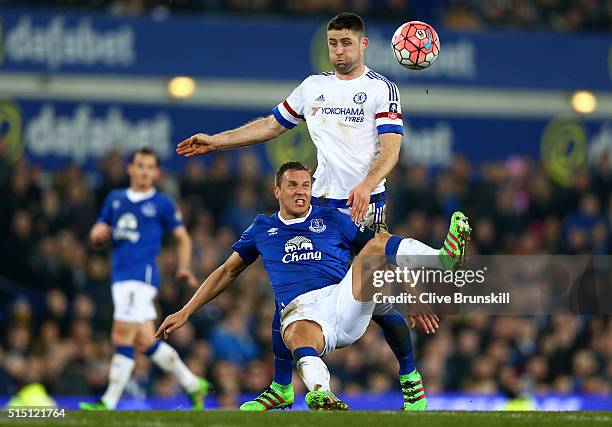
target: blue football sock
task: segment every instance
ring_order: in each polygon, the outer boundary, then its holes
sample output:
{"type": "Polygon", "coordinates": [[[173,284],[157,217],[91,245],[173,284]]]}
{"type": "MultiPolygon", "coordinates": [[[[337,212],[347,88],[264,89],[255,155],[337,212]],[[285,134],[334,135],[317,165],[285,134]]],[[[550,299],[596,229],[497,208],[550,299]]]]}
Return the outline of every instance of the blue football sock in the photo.
{"type": "Polygon", "coordinates": [[[399,374],[404,375],[412,372],[415,368],[410,330],[405,318],[395,309],[392,309],[384,315],[375,315],[371,318],[382,328],[385,339],[395,355],[399,363],[399,374]]]}

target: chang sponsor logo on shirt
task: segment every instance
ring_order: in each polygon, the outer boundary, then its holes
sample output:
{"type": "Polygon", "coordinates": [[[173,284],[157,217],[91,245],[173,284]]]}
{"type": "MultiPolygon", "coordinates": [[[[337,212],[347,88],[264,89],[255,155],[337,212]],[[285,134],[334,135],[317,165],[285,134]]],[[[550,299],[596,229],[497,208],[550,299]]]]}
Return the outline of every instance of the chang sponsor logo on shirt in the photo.
{"type": "Polygon", "coordinates": [[[282,262],[286,264],[293,262],[311,260],[315,260],[320,261],[322,257],[322,253],[319,251],[315,251],[311,240],[303,236],[296,236],[289,240],[285,243],[284,250],[286,253],[282,258],[282,262]]]}
{"type": "Polygon", "coordinates": [[[136,216],[132,213],[123,213],[120,217],[113,231],[113,236],[115,240],[128,240],[133,243],[139,242],[140,234],[138,228],[138,221],[136,216]]]}

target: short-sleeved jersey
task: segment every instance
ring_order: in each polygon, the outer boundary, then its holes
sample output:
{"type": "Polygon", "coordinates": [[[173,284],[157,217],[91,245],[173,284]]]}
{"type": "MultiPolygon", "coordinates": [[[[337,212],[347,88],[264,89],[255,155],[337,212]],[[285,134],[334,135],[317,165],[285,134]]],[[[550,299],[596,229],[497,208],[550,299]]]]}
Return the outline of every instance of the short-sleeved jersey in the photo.
{"type": "Polygon", "coordinates": [[[290,220],[283,220],[277,213],[270,216],[259,215],[252,224],[232,247],[245,262],[253,262],[260,254],[269,276],[277,304],[281,309],[298,296],[310,291],[337,284],[344,278],[350,266],[351,249],[361,249],[374,233],[367,229],[361,230],[351,221],[350,217],[333,208],[311,207],[310,213],[306,217],[290,220]]]}
{"type": "MultiPolygon", "coordinates": [[[[380,152],[379,134],[390,133],[403,134],[403,126],[399,91],[396,85],[384,77],[366,67],[364,74],[352,80],[341,80],[332,72],[309,76],[292,92],[288,98],[273,109],[273,113],[277,121],[289,130],[302,121],[306,121],[311,138],[317,148],[318,165],[314,174],[313,197],[323,197],[333,199],[347,199],[350,191],[364,179],[380,152]]],[[[384,179],[375,189],[372,194],[384,192],[384,179]]]]}
{"type": "Polygon", "coordinates": [[[106,198],[98,222],[104,222],[112,227],[112,283],[129,280],[135,280],[159,286],[160,282],[159,273],[155,258],[158,254],[162,245],[164,232],[173,230],[183,224],[180,212],[171,198],[164,194],[156,191],[151,192],[150,196],[142,199],[127,189],[118,189],[112,191],[106,198]]]}

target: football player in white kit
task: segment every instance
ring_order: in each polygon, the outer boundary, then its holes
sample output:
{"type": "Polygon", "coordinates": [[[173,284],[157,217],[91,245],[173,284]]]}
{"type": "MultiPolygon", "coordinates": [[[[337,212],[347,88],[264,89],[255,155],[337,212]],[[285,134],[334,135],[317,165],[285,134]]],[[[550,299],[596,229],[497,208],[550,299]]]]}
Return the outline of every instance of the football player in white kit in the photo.
{"type": "MultiPolygon", "coordinates": [[[[360,223],[367,219],[367,224],[377,231],[384,228],[385,178],[397,163],[403,131],[403,126],[399,90],[394,83],[365,66],[365,52],[368,46],[364,23],[357,14],[341,13],[332,19],[327,25],[327,38],[330,58],[335,70],[307,77],[286,99],[274,108],[272,115],[251,122],[239,128],[212,135],[198,133],[179,143],[176,150],[179,155],[191,157],[216,151],[252,145],[270,140],[291,129],[302,121],[306,122],[312,140],[317,148],[318,165],[313,177],[312,202],[314,206],[335,207],[349,214],[355,223],[360,223]]],[[[398,359],[400,382],[403,393],[405,410],[425,410],[427,403],[421,377],[414,365],[410,332],[404,317],[390,305],[377,305],[372,319],[381,326],[386,340],[398,359]]],[[[242,405],[241,410],[265,410],[290,406],[294,399],[291,381],[293,360],[280,335],[279,307],[277,307],[273,324],[273,349],[275,356],[275,374],[273,383],[257,398],[242,405]]],[[[413,254],[438,256],[439,251],[416,241],[413,254]]],[[[427,333],[436,331],[433,326],[427,333]]]]}

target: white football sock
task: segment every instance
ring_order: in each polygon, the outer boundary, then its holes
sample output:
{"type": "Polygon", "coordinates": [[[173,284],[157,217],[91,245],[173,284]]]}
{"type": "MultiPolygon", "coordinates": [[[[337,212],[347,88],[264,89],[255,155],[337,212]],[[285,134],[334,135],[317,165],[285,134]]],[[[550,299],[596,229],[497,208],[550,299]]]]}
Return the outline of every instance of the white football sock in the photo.
{"type": "Polygon", "coordinates": [[[330,391],[330,374],[326,365],[320,357],[314,356],[305,356],[296,361],[296,371],[309,391],[317,390],[326,391],[330,391]]]}
{"type": "Polygon", "coordinates": [[[122,354],[116,353],[112,357],[109,375],[109,383],[106,391],[101,399],[109,409],[115,409],[119,400],[130,377],[135,364],[135,360],[122,354]]]}
{"type": "Polygon", "coordinates": [[[159,367],[166,372],[170,372],[176,376],[179,383],[187,392],[192,392],[198,389],[199,384],[197,375],[193,374],[181,359],[175,349],[165,342],[161,341],[154,353],[150,356],[152,361],[159,367]]]}
{"type": "Polygon", "coordinates": [[[415,269],[423,267],[427,268],[444,269],[444,268],[439,259],[439,250],[431,247],[413,238],[403,238],[398,247],[396,260],[399,267],[411,269],[415,269]]]}

